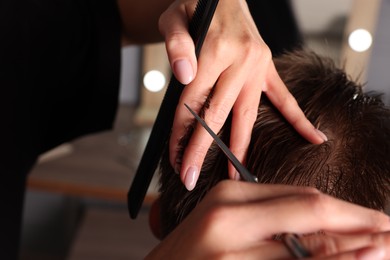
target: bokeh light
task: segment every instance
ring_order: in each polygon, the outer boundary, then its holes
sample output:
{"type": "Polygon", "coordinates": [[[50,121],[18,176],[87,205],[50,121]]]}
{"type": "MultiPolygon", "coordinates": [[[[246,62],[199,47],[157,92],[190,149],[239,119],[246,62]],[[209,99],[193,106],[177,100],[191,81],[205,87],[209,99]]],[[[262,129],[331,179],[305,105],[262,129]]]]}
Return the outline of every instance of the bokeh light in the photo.
{"type": "Polygon", "coordinates": [[[161,91],[164,87],[166,83],[166,79],[163,73],[157,70],[152,70],[148,72],[147,72],[144,77],[143,79],[143,83],[146,89],[147,89],[152,92],[157,92],[161,91]]]}
{"type": "Polygon", "coordinates": [[[372,38],[371,33],[364,29],[357,29],[352,32],[349,36],[348,41],[349,45],[354,51],[359,52],[363,52],[367,50],[371,47],[372,43],[372,38]]]}

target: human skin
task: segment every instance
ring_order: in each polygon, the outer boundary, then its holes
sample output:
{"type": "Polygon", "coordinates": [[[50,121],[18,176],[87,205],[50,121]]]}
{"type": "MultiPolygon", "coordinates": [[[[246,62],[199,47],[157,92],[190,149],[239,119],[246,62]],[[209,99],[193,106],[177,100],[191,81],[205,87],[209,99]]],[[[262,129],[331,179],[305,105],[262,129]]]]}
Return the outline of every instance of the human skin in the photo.
{"type": "Polygon", "coordinates": [[[170,233],[145,259],[292,259],[290,253],[281,241],[276,241],[271,238],[276,234],[287,233],[312,234],[300,237],[301,242],[316,259],[390,259],[390,220],[388,216],[380,212],[343,201],[324,194],[313,188],[282,185],[256,184],[227,180],[220,183],[209,192],[204,199],[176,229],[170,233]]]}
{"type": "MultiPolygon", "coordinates": [[[[251,17],[244,0],[221,0],[218,7],[198,61],[195,57],[194,46],[187,30],[187,25],[195,6],[196,0],[180,0],[176,1],[158,0],[130,1],[118,0],[124,26],[124,35],[129,42],[139,44],[165,40],[170,64],[175,75],[186,86],[181,97],[175,116],[170,143],[170,160],[172,165],[178,167],[176,159],[178,142],[192,118],[183,105],[185,103],[198,112],[213,86],[217,82],[211,104],[205,116],[206,121],[214,131],[218,132],[231,109],[233,109],[233,126],[230,148],[240,160],[244,160],[261,93],[264,92],[298,132],[310,142],[318,144],[323,142],[325,137],[315,129],[307,119],[279,77],[272,62],[270,50],[263,41],[251,17]]],[[[258,184],[254,185],[258,193],[247,183],[226,181],[218,185],[182,224],[148,255],[150,259],[168,257],[182,259],[188,257],[225,257],[251,256],[257,259],[265,259],[270,255],[277,254],[284,257],[290,257],[285,247],[280,244],[270,244],[269,236],[273,233],[289,232],[302,233],[324,230],[328,232],[327,241],[306,237],[301,240],[311,252],[332,259],[357,259],[365,256],[369,259],[389,258],[389,235],[385,232],[390,229],[388,217],[381,213],[334,199],[312,189],[269,185],[260,190],[258,184]],[[259,226],[259,219],[267,221],[259,226]],[[334,249],[325,245],[337,245],[334,249]],[[348,239],[344,239],[341,235],[348,235],[348,239]],[[261,215],[268,213],[268,218],[261,215]]],[[[204,130],[197,128],[187,148],[178,171],[187,188],[191,189],[195,186],[200,167],[212,140],[204,130]]],[[[235,178],[235,172],[231,166],[229,172],[231,178],[235,178]]]]}
{"type": "MultiPolygon", "coordinates": [[[[261,93],[265,93],[284,116],[301,135],[309,141],[316,144],[322,143],[326,137],[309,122],[280,78],[273,63],[270,50],[263,40],[252,18],[245,0],[220,0],[199,58],[195,57],[194,44],[188,32],[187,25],[192,16],[197,0],[179,0],[175,1],[161,0],[128,1],[124,0],[118,0],[124,27],[124,34],[129,42],[140,43],[145,43],[153,41],[165,40],[168,57],[173,72],[179,81],[186,85],[184,89],[177,107],[170,140],[170,161],[180,175],[182,181],[190,191],[195,187],[204,158],[212,142],[212,138],[200,126],[195,130],[182,159],[177,157],[178,141],[182,137],[193,118],[184,107],[184,103],[188,104],[195,112],[199,112],[214,85],[214,91],[210,106],[205,115],[205,120],[215,133],[219,131],[231,110],[233,114],[230,148],[240,161],[244,161],[252,130],[257,114],[261,93]]],[[[233,167],[229,165],[229,176],[233,179],[237,177],[236,172],[233,167]]]]}

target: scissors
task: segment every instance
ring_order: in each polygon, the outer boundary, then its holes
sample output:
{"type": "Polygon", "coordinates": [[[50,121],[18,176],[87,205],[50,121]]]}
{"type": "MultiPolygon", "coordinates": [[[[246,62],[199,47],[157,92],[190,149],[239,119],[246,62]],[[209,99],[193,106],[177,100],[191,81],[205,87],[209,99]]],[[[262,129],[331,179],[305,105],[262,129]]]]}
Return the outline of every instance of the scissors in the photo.
{"type": "Polygon", "coordinates": [[[238,172],[243,180],[250,182],[256,183],[258,182],[258,178],[250,173],[240,162],[230,150],[224,143],[212,130],[206,123],[203,119],[198,116],[187,104],[184,104],[186,107],[196,119],[207,131],[213,138],[214,140],[230,161],[238,172]]]}
{"type": "MultiPolygon", "coordinates": [[[[258,183],[258,178],[249,172],[240,162],[230,150],[224,143],[212,130],[206,123],[203,119],[198,116],[187,104],[184,104],[186,107],[196,119],[206,130],[213,138],[219,147],[224,153],[235,168],[239,173],[242,179],[248,182],[258,183]]],[[[285,233],[287,234],[283,234],[281,238],[283,242],[292,255],[297,259],[299,259],[311,256],[310,252],[301,244],[296,234],[285,233]]]]}

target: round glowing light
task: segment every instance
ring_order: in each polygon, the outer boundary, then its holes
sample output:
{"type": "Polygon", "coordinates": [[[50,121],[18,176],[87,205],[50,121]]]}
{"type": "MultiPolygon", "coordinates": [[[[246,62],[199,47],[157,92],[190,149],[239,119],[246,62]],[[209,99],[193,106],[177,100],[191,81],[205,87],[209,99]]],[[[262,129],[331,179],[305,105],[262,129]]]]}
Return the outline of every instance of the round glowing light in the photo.
{"type": "Polygon", "coordinates": [[[348,40],[349,45],[354,51],[359,52],[363,52],[369,49],[372,43],[372,38],[371,33],[364,29],[357,29],[350,34],[348,40]]]}
{"type": "Polygon", "coordinates": [[[151,70],[144,75],[143,81],[145,88],[152,92],[157,92],[161,91],[164,87],[166,83],[166,79],[162,72],[155,70],[151,70]]]}

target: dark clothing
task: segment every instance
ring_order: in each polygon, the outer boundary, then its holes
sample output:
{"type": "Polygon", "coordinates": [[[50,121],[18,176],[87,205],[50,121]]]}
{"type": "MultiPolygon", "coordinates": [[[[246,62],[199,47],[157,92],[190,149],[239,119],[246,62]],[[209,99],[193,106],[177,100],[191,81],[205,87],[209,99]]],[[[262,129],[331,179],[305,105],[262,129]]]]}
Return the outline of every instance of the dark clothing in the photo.
{"type": "Polygon", "coordinates": [[[273,56],[277,56],[287,51],[293,50],[302,46],[303,42],[303,39],[297,24],[295,18],[291,5],[290,0],[265,1],[257,0],[248,0],[247,2],[254,20],[263,39],[271,50],[273,56]]]}
{"type": "MultiPolygon", "coordinates": [[[[115,0],[0,0],[0,135],[3,139],[0,143],[1,152],[0,157],[0,259],[17,259],[21,218],[25,188],[26,176],[33,166],[38,155],[47,150],[82,135],[111,128],[117,107],[119,80],[120,54],[120,19],[115,0]]],[[[260,32],[273,52],[296,41],[289,33],[295,34],[293,21],[289,20],[293,16],[286,16],[284,12],[288,6],[283,2],[281,7],[271,1],[249,1],[260,32]],[[265,6],[257,7],[262,2],[265,6]]]]}
{"type": "Polygon", "coordinates": [[[13,253],[17,252],[26,175],[34,164],[38,155],[60,144],[71,140],[82,135],[111,128],[117,107],[119,80],[120,56],[120,19],[115,0],[0,0],[0,135],[3,139],[0,145],[1,152],[0,163],[0,202],[2,210],[0,216],[0,256],[5,259],[16,259],[15,254],[8,257],[7,252],[13,253]]]}

